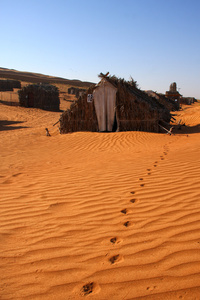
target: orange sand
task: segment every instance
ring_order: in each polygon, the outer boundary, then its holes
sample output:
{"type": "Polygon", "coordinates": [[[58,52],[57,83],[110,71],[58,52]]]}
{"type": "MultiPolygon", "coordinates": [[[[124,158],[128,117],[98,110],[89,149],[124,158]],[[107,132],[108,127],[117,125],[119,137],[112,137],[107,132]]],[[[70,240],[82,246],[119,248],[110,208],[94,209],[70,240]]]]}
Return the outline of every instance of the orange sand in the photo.
{"type": "Polygon", "coordinates": [[[198,103],[177,113],[176,117],[192,127],[172,136],[141,132],[104,133],[76,133],[60,136],[57,126],[51,127],[59,118],[59,113],[9,106],[0,104],[0,229],[0,299],[36,299],[49,300],[84,299],[163,299],[200,299],[200,127],[200,105],[198,103]],[[52,136],[46,137],[44,127],[48,127],[52,136]]]}

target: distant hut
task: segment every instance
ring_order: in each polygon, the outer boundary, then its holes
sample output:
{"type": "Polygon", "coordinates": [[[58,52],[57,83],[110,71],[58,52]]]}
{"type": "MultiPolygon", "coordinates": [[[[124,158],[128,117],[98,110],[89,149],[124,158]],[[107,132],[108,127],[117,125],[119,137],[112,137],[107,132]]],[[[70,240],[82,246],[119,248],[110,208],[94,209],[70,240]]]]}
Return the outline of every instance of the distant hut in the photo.
{"type": "Polygon", "coordinates": [[[78,89],[74,87],[70,87],[69,89],[68,87],[68,94],[70,94],[75,95],[77,90],[78,89]]]}
{"type": "Polygon", "coordinates": [[[183,104],[190,105],[196,102],[196,99],[192,97],[181,97],[180,99],[180,103],[183,104]]]}
{"type": "Polygon", "coordinates": [[[78,89],[80,88],[77,89],[75,94],[77,99],[85,93],[86,89],[78,89]]]}
{"type": "Polygon", "coordinates": [[[19,99],[20,106],[29,107],[40,108],[45,110],[58,111],[59,109],[60,102],[59,95],[59,91],[57,87],[53,85],[47,84],[33,84],[26,86],[18,91],[19,99]]]}
{"type": "Polygon", "coordinates": [[[21,82],[16,80],[0,80],[0,91],[13,91],[14,88],[19,89],[21,89],[21,82]]]}
{"type": "Polygon", "coordinates": [[[181,95],[177,90],[177,86],[176,82],[173,82],[170,86],[169,91],[166,91],[166,92],[165,96],[169,99],[170,99],[176,102],[178,106],[179,109],[180,105],[180,101],[181,95]]]}
{"type": "Polygon", "coordinates": [[[71,94],[76,96],[76,98],[78,98],[83,95],[83,93],[87,90],[85,89],[81,89],[73,87],[69,87],[71,88],[68,88],[68,94],[71,94]]]}
{"type": "Polygon", "coordinates": [[[61,115],[60,120],[60,133],[67,133],[77,131],[98,131],[102,132],[107,131],[140,131],[159,132],[160,128],[158,123],[163,121],[169,123],[171,116],[169,111],[165,106],[161,104],[154,98],[150,97],[144,92],[137,88],[136,82],[132,80],[127,82],[123,79],[119,79],[114,76],[108,76],[101,74],[101,80],[98,84],[91,87],[76,101],[72,104],[70,108],[61,115]]]}

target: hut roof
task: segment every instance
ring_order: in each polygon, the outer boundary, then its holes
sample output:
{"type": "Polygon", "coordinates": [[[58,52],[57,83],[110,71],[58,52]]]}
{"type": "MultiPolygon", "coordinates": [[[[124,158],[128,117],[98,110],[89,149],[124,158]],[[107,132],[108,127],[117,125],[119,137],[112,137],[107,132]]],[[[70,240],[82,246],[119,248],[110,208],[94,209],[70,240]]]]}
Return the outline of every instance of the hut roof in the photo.
{"type": "Polygon", "coordinates": [[[148,102],[153,108],[164,109],[164,106],[162,105],[157,101],[156,101],[149,96],[144,92],[137,87],[137,82],[132,79],[129,81],[125,81],[125,80],[121,78],[117,78],[116,76],[108,76],[110,77],[106,77],[106,80],[115,86],[118,90],[123,88],[127,90],[127,92],[136,96],[141,100],[148,102]]]}

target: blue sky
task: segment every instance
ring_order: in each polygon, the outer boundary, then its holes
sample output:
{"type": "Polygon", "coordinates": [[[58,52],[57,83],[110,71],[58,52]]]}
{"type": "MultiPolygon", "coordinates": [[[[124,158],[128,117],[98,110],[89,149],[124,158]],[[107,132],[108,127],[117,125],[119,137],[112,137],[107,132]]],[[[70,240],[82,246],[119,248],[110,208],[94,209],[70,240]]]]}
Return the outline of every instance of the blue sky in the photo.
{"type": "Polygon", "coordinates": [[[130,76],[137,81],[141,89],[150,89],[164,93],[172,82],[176,81],[181,94],[185,96],[193,96],[200,99],[200,0],[84,0],[0,0],[0,67],[40,73],[72,79],[79,79],[85,81],[98,82],[98,75],[100,71],[104,73],[108,71],[113,75],[129,80],[130,76]]]}

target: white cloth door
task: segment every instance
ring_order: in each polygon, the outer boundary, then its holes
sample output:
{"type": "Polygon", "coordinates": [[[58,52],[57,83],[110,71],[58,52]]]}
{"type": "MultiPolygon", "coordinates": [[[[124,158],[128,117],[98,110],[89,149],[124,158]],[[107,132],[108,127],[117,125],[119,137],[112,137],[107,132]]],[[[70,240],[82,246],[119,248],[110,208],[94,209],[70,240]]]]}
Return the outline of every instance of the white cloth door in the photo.
{"type": "Polygon", "coordinates": [[[116,96],[117,88],[114,87],[114,86],[104,79],[103,79],[100,84],[94,91],[94,103],[98,122],[99,130],[100,131],[112,131],[114,121],[115,117],[116,96]]]}

